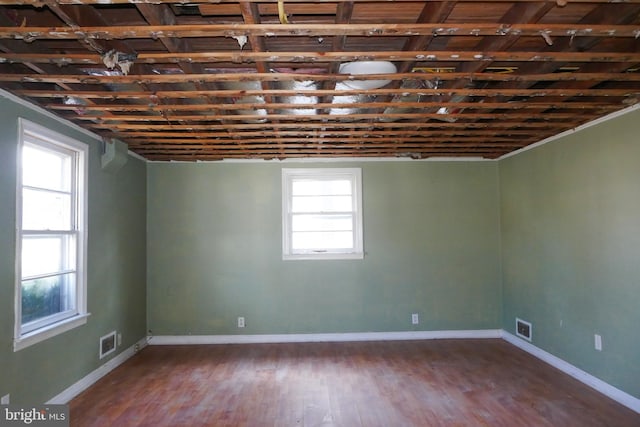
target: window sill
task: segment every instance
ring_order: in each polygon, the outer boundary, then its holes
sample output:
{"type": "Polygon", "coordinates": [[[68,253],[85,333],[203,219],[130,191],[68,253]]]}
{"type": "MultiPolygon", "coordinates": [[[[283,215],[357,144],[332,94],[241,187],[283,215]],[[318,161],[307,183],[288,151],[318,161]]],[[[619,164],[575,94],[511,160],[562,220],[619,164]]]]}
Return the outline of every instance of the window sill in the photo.
{"type": "Polygon", "coordinates": [[[18,351],[57,335],[61,334],[82,325],[86,324],[87,320],[91,313],[86,313],[84,314],[80,314],[65,320],[61,321],[49,326],[45,327],[39,329],[20,336],[14,340],[14,352],[18,351]]]}
{"type": "Polygon", "coordinates": [[[355,260],[364,258],[364,253],[310,253],[306,254],[283,254],[283,260],[355,260]]]}

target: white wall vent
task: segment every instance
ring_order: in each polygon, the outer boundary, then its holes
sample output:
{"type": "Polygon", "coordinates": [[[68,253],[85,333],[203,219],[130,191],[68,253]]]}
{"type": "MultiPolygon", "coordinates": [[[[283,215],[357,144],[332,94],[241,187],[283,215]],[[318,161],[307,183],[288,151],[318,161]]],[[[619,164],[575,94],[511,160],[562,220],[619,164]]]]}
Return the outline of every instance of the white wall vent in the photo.
{"type": "Polygon", "coordinates": [[[531,323],[518,318],[516,318],[516,335],[528,341],[532,341],[532,325],[531,323]]]}
{"type": "Polygon", "coordinates": [[[99,355],[100,359],[101,359],[110,354],[116,351],[116,331],[112,331],[112,332],[108,334],[101,337],[100,340],[99,351],[99,355]]]}

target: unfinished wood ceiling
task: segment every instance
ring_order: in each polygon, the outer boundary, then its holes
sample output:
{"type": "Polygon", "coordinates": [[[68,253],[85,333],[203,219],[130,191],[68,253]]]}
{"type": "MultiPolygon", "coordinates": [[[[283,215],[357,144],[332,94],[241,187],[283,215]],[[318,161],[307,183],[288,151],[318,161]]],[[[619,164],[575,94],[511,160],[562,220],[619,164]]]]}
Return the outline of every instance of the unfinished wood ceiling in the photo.
{"type": "Polygon", "coordinates": [[[0,87],[100,135],[128,142],[130,149],[150,160],[194,161],[233,158],[364,157],[474,157],[495,158],[633,104],[640,100],[640,0],[621,2],[556,0],[550,1],[282,1],[58,0],[0,0],[0,87]]]}

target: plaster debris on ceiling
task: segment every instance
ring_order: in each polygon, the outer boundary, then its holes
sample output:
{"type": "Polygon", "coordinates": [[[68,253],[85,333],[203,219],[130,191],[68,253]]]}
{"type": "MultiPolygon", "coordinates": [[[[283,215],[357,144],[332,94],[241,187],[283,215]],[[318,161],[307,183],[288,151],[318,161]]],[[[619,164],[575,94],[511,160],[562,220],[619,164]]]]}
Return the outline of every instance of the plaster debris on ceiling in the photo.
{"type": "Polygon", "coordinates": [[[553,45],[553,41],[548,32],[542,31],[540,34],[548,45],[551,46],[553,45]]]}
{"type": "Polygon", "coordinates": [[[241,36],[231,36],[237,41],[239,45],[241,50],[242,50],[244,46],[247,42],[247,36],[243,35],[239,35],[241,36]]]}
{"type": "Polygon", "coordinates": [[[120,69],[124,75],[128,75],[132,65],[137,57],[137,53],[130,54],[119,52],[115,50],[111,50],[102,56],[102,60],[105,65],[110,69],[114,69],[117,65],[120,69]]]}

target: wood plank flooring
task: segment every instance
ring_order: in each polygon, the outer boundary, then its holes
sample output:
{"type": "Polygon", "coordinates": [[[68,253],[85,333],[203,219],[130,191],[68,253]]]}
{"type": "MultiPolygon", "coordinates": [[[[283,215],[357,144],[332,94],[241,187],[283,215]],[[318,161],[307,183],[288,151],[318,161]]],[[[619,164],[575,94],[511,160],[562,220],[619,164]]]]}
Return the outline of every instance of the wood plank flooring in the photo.
{"type": "Polygon", "coordinates": [[[568,376],[501,340],[433,340],[423,341],[175,346],[152,346],[146,348],[70,402],[71,426],[260,426],[341,426],[348,427],[371,426],[548,426],[577,427],[600,426],[640,426],[640,415],[594,391],[568,376]]]}

